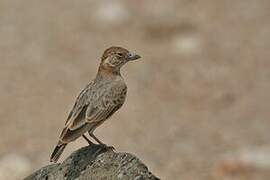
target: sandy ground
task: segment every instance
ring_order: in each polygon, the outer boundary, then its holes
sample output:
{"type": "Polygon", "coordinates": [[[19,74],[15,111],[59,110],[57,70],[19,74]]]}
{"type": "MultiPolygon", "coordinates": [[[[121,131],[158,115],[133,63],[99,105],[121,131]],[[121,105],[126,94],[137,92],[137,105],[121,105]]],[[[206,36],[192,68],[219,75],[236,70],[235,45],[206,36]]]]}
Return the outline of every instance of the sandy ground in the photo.
{"type": "MultiPolygon", "coordinates": [[[[131,152],[141,158],[149,167],[152,172],[164,179],[207,180],[254,180],[268,180],[270,176],[270,118],[270,37],[270,0],[222,0],[218,1],[212,0],[167,0],[91,1],[78,0],[74,1],[58,0],[38,1],[0,0],[0,7],[0,120],[0,179],[20,179],[32,171],[46,164],[69,112],[79,91],[95,76],[100,57],[104,49],[112,45],[119,45],[135,51],[143,57],[140,61],[128,64],[122,71],[128,85],[128,96],[125,105],[108,121],[96,131],[96,135],[105,142],[114,146],[119,151],[131,152]]],[[[61,160],[76,149],[87,144],[81,138],[68,146],[61,160]]]]}

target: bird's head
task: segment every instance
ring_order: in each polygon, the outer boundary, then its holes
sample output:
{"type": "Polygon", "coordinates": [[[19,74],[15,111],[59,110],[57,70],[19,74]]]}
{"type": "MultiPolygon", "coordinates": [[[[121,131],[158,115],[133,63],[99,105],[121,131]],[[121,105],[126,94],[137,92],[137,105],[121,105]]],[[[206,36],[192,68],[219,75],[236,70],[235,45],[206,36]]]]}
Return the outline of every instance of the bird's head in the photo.
{"type": "Polygon", "coordinates": [[[120,47],[111,47],[107,49],[106,49],[103,54],[101,59],[100,68],[110,71],[120,71],[120,68],[125,64],[130,61],[136,60],[140,58],[140,56],[127,50],[127,49],[120,47]]]}

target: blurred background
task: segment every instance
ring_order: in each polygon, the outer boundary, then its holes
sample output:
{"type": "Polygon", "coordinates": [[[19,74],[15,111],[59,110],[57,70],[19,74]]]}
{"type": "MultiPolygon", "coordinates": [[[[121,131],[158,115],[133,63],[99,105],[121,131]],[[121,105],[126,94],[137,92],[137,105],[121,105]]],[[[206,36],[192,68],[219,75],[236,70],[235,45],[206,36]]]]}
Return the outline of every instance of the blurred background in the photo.
{"type": "MultiPolygon", "coordinates": [[[[0,179],[21,179],[35,170],[49,163],[49,157],[57,141],[68,114],[80,90],[95,76],[101,55],[106,48],[113,45],[121,46],[136,52],[143,57],[140,61],[128,64],[121,70],[129,89],[126,103],[110,120],[97,129],[96,135],[106,143],[112,145],[119,151],[129,152],[136,155],[147,164],[151,171],[162,179],[209,180],[268,180],[270,176],[270,59],[270,20],[270,0],[166,0],[118,0],[78,0],[74,1],[60,0],[35,1],[0,0],[0,124],[0,179]]],[[[68,146],[60,160],[61,161],[76,149],[88,144],[81,138],[68,146]]]]}

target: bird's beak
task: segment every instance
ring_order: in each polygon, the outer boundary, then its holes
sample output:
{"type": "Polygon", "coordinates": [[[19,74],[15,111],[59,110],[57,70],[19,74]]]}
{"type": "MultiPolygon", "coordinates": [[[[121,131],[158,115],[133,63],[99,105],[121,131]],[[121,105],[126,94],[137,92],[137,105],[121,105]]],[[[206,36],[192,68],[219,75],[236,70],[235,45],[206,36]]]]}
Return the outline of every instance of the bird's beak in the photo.
{"type": "Polygon", "coordinates": [[[142,57],[137,54],[133,53],[129,53],[128,58],[129,61],[137,60],[138,59],[142,57]]]}

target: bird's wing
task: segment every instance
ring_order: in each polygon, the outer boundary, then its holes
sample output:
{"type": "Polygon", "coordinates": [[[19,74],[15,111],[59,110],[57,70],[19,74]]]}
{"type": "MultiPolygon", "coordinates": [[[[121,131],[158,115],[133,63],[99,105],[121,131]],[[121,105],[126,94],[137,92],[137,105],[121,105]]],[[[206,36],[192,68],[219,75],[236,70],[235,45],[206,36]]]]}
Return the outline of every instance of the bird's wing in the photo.
{"type": "Polygon", "coordinates": [[[126,95],[126,87],[117,87],[110,89],[104,89],[98,93],[101,95],[92,94],[91,88],[86,88],[85,93],[81,93],[78,98],[80,98],[76,102],[69,118],[66,123],[65,127],[62,132],[60,138],[60,143],[66,143],[74,140],[83,134],[88,130],[94,127],[101,122],[108,118],[123,105],[126,95]],[[86,98],[87,96],[87,100],[83,99],[86,98]],[[81,98],[84,100],[80,100],[81,98]]]}
{"type": "Polygon", "coordinates": [[[85,132],[85,128],[88,128],[85,126],[85,114],[88,106],[91,101],[92,98],[88,96],[90,95],[93,88],[93,82],[91,82],[82,90],[78,96],[72,109],[69,114],[65,124],[65,126],[61,133],[59,143],[67,143],[74,140],[80,136],[85,132]],[[70,127],[74,127],[72,131],[70,127]]]}
{"type": "Polygon", "coordinates": [[[126,87],[121,88],[117,87],[117,89],[109,89],[104,91],[104,95],[103,93],[96,101],[89,103],[89,105],[81,111],[83,113],[78,115],[78,120],[75,120],[70,124],[68,126],[70,130],[75,130],[81,127],[87,123],[87,124],[91,124],[93,123],[102,121],[108,118],[123,105],[126,95],[126,87]]]}
{"type": "Polygon", "coordinates": [[[97,122],[100,122],[108,118],[116,111],[122,106],[120,105],[115,104],[111,104],[105,107],[99,107],[89,108],[86,114],[86,122],[90,124],[97,122]]]}
{"type": "Polygon", "coordinates": [[[65,124],[65,126],[68,126],[70,124],[82,124],[85,116],[84,115],[88,106],[90,101],[89,100],[89,92],[91,91],[93,84],[93,82],[91,82],[82,90],[77,98],[75,103],[72,109],[69,114],[65,124]]]}
{"type": "Polygon", "coordinates": [[[97,106],[99,107],[92,107],[88,106],[88,108],[83,108],[82,114],[81,114],[73,121],[67,124],[65,128],[63,130],[60,137],[60,144],[63,143],[67,143],[74,140],[82,135],[87,131],[93,127],[94,127],[100,122],[101,122],[106,119],[110,116],[122,106],[120,105],[110,105],[106,107],[97,106]]]}

